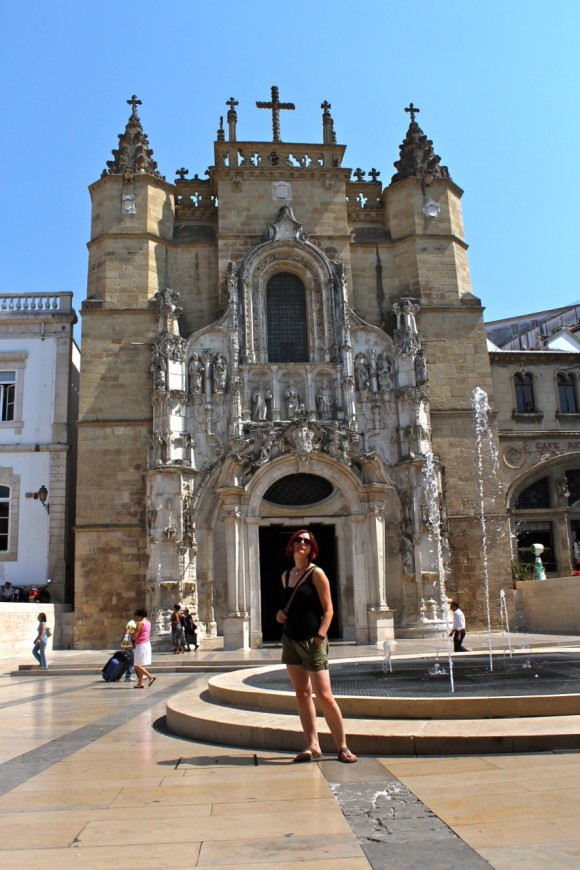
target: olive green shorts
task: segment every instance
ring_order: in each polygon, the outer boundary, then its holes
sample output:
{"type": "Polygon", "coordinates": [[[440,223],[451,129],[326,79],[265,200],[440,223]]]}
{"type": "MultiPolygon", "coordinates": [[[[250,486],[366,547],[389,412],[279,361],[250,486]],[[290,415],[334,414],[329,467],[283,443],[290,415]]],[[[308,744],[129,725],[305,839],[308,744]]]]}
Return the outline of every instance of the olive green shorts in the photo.
{"type": "Polygon", "coordinates": [[[328,640],[325,640],[321,645],[316,644],[314,638],[305,640],[294,640],[283,633],[282,638],[282,663],[288,665],[297,665],[308,671],[317,671],[328,670],[328,640]]]}

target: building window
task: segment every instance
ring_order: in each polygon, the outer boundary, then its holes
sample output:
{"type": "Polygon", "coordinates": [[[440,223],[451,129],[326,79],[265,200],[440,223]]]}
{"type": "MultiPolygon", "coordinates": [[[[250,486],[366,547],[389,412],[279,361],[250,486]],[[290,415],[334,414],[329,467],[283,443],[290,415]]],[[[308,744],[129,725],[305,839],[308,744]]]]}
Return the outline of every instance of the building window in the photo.
{"type": "Polygon", "coordinates": [[[557,376],[557,380],[559,404],[560,413],[578,413],[578,408],[575,379],[573,374],[567,374],[560,372],[557,376]]]}
{"type": "Polygon", "coordinates": [[[15,371],[0,371],[0,421],[14,421],[15,395],[15,388],[16,375],[15,371]]]}
{"type": "Polygon", "coordinates": [[[304,283],[294,274],[281,272],[275,275],[268,281],[267,290],[268,362],[309,362],[307,328],[306,299],[304,283]]]}
{"type": "Polygon", "coordinates": [[[517,413],[531,413],[536,412],[533,388],[533,376],[529,373],[521,373],[517,372],[514,376],[515,393],[517,413]]]}
{"type": "Polygon", "coordinates": [[[0,486],[0,552],[7,552],[9,548],[9,525],[10,503],[10,488],[6,486],[0,486]]]}
{"type": "Polygon", "coordinates": [[[549,572],[555,572],[557,568],[554,549],[554,541],[552,523],[545,521],[537,522],[523,522],[518,525],[517,536],[518,560],[531,565],[535,562],[535,556],[531,550],[532,544],[542,544],[545,548],[541,557],[545,570],[549,572]]]}
{"type": "Polygon", "coordinates": [[[516,510],[533,510],[551,508],[549,477],[544,477],[532,484],[522,491],[517,499],[515,506],[516,510]]]}
{"type": "Polygon", "coordinates": [[[317,475],[302,473],[288,475],[272,484],[263,497],[271,503],[287,506],[294,506],[315,504],[324,500],[332,494],[334,487],[329,481],[317,475]]]}

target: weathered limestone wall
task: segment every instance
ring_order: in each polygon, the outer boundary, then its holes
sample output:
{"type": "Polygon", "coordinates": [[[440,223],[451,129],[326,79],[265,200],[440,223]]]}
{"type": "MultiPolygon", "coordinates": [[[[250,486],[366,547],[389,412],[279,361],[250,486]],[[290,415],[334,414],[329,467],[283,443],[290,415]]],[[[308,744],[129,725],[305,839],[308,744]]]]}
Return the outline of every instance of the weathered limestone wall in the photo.
{"type": "Polygon", "coordinates": [[[0,605],[0,659],[4,660],[16,657],[29,655],[32,663],[34,662],[31,652],[36,635],[38,623],[37,617],[40,612],[44,612],[47,617],[47,623],[54,635],[49,639],[47,649],[50,664],[50,654],[53,648],[58,649],[65,649],[72,645],[72,607],[68,605],[47,603],[3,602],[0,605]]]}
{"type": "Polygon", "coordinates": [[[552,578],[544,581],[522,581],[516,583],[517,596],[521,599],[519,608],[523,613],[526,631],[542,633],[569,633],[578,634],[580,630],[580,576],[552,578]]]}
{"type": "Polygon", "coordinates": [[[111,643],[118,633],[117,627],[136,607],[145,605],[146,540],[145,535],[145,491],[143,479],[147,458],[147,440],[151,430],[150,345],[147,339],[155,330],[155,314],[148,308],[141,311],[86,311],[83,325],[83,365],[81,379],[81,405],[79,419],[79,453],[76,537],[76,604],[75,641],[77,645],[95,648],[111,643]]]}

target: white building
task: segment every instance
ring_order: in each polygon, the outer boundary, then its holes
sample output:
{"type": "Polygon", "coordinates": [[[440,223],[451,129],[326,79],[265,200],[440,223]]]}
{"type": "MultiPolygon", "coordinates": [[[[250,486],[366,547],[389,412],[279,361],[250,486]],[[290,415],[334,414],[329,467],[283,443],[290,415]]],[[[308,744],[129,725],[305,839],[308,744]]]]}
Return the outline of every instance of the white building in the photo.
{"type": "Polygon", "coordinates": [[[71,531],[74,508],[77,403],[80,356],[72,331],[76,318],[72,305],[72,293],[38,294],[0,295],[0,585],[9,580],[13,585],[43,584],[50,578],[52,600],[59,603],[72,602],[72,572],[73,546],[71,531]]]}

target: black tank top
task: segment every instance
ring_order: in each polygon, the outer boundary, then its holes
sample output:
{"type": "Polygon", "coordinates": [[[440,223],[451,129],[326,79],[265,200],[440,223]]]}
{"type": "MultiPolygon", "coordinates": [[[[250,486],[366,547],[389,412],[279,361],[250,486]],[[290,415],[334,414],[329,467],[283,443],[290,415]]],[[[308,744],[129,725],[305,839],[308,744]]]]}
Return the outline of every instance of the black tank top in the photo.
{"type": "MultiPolygon", "coordinates": [[[[323,612],[319,596],[313,581],[312,573],[309,578],[301,584],[297,590],[287,615],[287,619],[284,625],[284,631],[288,637],[294,640],[301,640],[312,639],[319,630],[323,612]]],[[[289,571],[285,573],[285,585],[283,591],[283,604],[285,607],[294,590],[288,586],[289,571]]]]}

